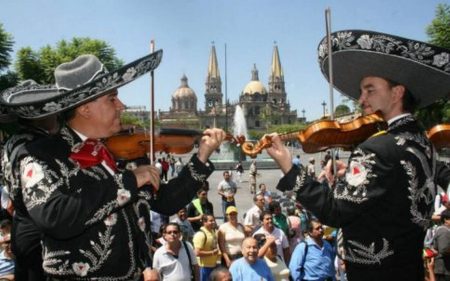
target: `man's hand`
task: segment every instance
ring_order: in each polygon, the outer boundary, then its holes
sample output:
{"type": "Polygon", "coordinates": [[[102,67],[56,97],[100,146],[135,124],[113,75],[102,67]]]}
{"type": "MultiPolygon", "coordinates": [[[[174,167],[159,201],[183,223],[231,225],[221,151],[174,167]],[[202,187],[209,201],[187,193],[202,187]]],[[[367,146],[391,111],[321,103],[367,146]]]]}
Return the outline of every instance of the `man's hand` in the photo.
{"type": "Polygon", "coordinates": [[[274,133],[269,135],[270,139],[271,137],[272,144],[268,149],[267,147],[267,152],[277,163],[281,169],[284,174],[286,174],[292,167],[291,154],[288,149],[282,142],[278,134],[274,133]]]}
{"type": "Polygon", "coordinates": [[[133,172],[136,178],[137,182],[137,187],[139,188],[145,185],[152,185],[156,192],[159,188],[160,184],[160,180],[159,171],[156,167],[148,165],[142,165],[135,169],[133,172]]]}
{"type": "Polygon", "coordinates": [[[205,163],[207,162],[210,155],[217,149],[218,149],[221,144],[225,138],[226,134],[222,129],[212,128],[213,129],[208,129],[204,131],[203,136],[201,139],[200,144],[198,151],[197,157],[201,162],[205,163]]]}

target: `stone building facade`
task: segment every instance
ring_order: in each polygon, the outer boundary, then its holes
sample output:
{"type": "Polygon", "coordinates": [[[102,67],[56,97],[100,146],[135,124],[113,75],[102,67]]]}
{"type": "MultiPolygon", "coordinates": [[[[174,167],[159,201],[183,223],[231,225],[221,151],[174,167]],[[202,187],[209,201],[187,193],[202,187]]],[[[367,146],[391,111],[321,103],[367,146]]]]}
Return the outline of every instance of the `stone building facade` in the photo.
{"type": "Polygon", "coordinates": [[[202,129],[208,127],[216,127],[228,129],[233,125],[233,120],[237,104],[241,107],[248,129],[259,130],[265,130],[270,124],[288,124],[295,123],[298,119],[296,110],[291,110],[287,97],[285,86],[284,75],[277,45],[274,46],[271,66],[271,70],[267,89],[259,79],[258,71],[255,64],[251,72],[251,81],[245,86],[240,94],[238,101],[231,103],[224,101],[224,95],[222,91],[222,82],[219,69],[215,47],[213,44],[209,57],[208,70],[205,86],[205,105],[203,110],[197,110],[197,97],[194,90],[189,87],[186,75],[181,78],[181,85],[172,93],[172,105],[169,111],[159,111],[158,117],[162,127],[178,127],[202,129]]]}

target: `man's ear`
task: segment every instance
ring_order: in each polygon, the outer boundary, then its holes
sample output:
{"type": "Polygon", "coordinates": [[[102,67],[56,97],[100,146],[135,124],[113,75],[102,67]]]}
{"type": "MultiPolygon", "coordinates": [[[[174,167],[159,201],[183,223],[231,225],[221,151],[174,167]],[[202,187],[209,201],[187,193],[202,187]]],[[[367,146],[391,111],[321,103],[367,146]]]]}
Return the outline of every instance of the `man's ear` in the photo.
{"type": "Polygon", "coordinates": [[[404,96],[406,93],[406,88],[402,85],[397,85],[392,88],[392,89],[394,93],[394,97],[396,102],[402,101],[404,96]]]}
{"type": "Polygon", "coordinates": [[[76,113],[77,114],[87,119],[90,117],[91,113],[91,111],[89,105],[91,103],[87,103],[80,106],[75,109],[76,113]]]}

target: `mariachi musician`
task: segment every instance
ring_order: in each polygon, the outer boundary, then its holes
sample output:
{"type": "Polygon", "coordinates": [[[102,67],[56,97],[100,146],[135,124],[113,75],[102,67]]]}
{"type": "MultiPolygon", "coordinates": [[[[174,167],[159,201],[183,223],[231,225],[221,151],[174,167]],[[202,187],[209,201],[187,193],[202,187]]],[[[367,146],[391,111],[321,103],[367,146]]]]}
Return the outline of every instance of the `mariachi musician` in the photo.
{"type": "Polygon", "coordinates": [[[213,164],[207,160],[211,153],[218,148],[225,136],[224,131],[217,129],[208,129],[202,138],[198,150],[177,177],[166,184],[161,184],[157,169],[149,165],[140,166],[133,170],[119,171],[109,151],[99,140],[111,136],[120,130],[120,115],[125,105],[119,100],[117,89],[157,67],[162,57],[162,51],[157,51],[111,72],[107,71],[102,63],[94,55],[83,55],[70,62],[59,65],[55,71],[56,86],[64,93],[43,98],[42,102],[28,102],[40,97],[20,95],[8,92],[2,94],[2,98],[15,113],[23,118],[34,119],[61,112],[66,122],[57,135],[40,139],[27,146],[28,154],[20,162],[23,202],[30,216],[42,233],[43,251],[43,267],[50,280],[147,280],[154,279],[157,272],[150,270],[151,262],[149,252],[148,219],[149,208],[161,213],[171,215],[189,202],[213,170],[213,164]]]}
{"type": "Polygon", "coordinates": [[[379,110],[388,125],[388,129],[371,137],[356,147],[351,154],[345,176],[331,189],[308,176],[306,170],[292,166],[290,153],[276,134],[272,135],[273,144],[267,151],[278,163],[285,174],[276,187],[281,190],[294,189],[299,202],[318,217],[324,224],[342,228],[348,280],[424,280],[424,269],[421,255],[425,231],[430,223],[436,190],[434,179],[436,171],[436,155],[435,150],[412,114],[416,107],[424,107],[448,95],[450,87],[450,51],[425,43],[371,31],[347,30],[332,33],[332,54],[327,53],[326,38],[319,44],[319,61],[322,72],[329,79],[327,72],[329,56],[333,56],[334,87],[352,99],[357,99],[366,115],[379,110]]]}

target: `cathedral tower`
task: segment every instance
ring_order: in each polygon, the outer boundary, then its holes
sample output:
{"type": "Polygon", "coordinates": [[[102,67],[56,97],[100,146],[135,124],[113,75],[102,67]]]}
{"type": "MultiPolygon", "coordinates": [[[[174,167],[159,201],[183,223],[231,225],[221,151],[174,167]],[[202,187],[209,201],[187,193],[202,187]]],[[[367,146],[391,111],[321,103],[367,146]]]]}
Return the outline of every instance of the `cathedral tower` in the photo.
{"type": "Polygon", "coordinates": [[[211,50],[208,66],[208,70],[207,77],[205,85],[206,90],[205,95],[205,110],[208,114],[214,108],[216,110],[221,108],[223,104],[222,101],[223,97],[222,90],[221,86],[222,86],[216,52],[214,44],[213,43],[211,50]]]}
{"type": "Polygon", "coordinates": [[[286,97],[287,95],[285,91],[284,73],[282,68],[278,48],[275,43],[273,50],[271,69],[271,73],[269,77],[268,97],[268,101],[281,108],[285,107],[287,102],[286,97]]]}

